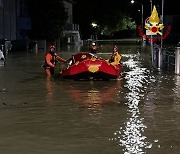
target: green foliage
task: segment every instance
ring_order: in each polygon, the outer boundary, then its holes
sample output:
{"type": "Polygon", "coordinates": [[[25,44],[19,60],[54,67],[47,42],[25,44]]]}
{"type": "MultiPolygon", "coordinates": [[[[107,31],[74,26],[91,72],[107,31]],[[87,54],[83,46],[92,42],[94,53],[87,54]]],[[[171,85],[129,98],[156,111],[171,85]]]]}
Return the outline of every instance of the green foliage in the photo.
{"type": "Polygon", "coordinates": [[[131,21],[131,18],[127,15],[119,12],[119,13],[114,14],[110,16],[108,15],[102,23],[101,27],[100,25],[101,30],[101,34],[104,35],[110,36],[114,36],[114,34],[119,32],[122,31],[131,31],[136,30],[137,27],[135,21],[131,21]],[[104,21],[108,21],[109,22],[104,22],[104,21]]]}
{"type": "Polygon", "coordinates": [[[29,14],[31,18],[32,22],[32,30],[30,36],[31,38],[36,39],[45,39],[48,41],[53,41],[60,37],[62,33],[64,27],[66,23],[68,16],[64,6],[63,0],[28,0],[29,14]]]}

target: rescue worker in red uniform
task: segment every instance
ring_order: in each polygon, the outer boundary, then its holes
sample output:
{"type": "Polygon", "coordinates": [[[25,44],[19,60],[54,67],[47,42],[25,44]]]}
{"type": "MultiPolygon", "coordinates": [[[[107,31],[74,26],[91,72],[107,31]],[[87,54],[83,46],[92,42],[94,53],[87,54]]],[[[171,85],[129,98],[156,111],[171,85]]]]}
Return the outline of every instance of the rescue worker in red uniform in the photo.
{"type": "Polygon", "coordinates": [[[66,60],[62,58],[55,53],[55,46],[51,45],[49,47],[49,51],[46,53],[45,58],[44,69],[45,67],[46,75],[49,76],[54,75],[54,69],[56,65],[56,62],[59,61],[64,62],[65,64],[66,60]]]}

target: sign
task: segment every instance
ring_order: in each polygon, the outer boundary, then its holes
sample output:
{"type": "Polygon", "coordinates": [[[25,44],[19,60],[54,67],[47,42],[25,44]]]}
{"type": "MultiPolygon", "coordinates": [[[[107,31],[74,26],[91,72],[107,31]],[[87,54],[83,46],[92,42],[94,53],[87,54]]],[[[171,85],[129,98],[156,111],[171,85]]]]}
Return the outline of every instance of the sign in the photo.
{"type": "Polygon", "coordinates": [[[161,29],[162,30],[164,28],[163,24],[161,24],[159,23],[160,19],[159,19],[157,11],[155,6],[154,6],[151,16],[146,19],[145,22],[145,28],[150,31],[151,31],[152,34],[149,35],[159,34],[162,35],[161,29]]]}
{"type": "Polygon", "coordinates": [[[157,35],[157,33],[153,33],[152,31],[148,30],[146,30],[146,34],[147,36],[150,35],[157,35]]]}
{"type": "Polygon", "coordinates": [[[139,36],[140,36],[144,39],[142,40],[149,40],[151,42],[158,42],[167,38],[168,37],[171,30],[171,26],[168,26],[166,31],[163,35],[161,31],[164,27],[164,25],[160,23],[159,24],[160,20],[161,19],[159,19],[157,11],[155,5],[152,12],[152,13],[150,17],[146,18],[145,23],[145,27],[143,28],[146,28],[146,34],[143,33],[143,29],[142,25],[138,26],[139,36]],[[151,36],[156,36],[154,37],[149,37],[151,36]]]}

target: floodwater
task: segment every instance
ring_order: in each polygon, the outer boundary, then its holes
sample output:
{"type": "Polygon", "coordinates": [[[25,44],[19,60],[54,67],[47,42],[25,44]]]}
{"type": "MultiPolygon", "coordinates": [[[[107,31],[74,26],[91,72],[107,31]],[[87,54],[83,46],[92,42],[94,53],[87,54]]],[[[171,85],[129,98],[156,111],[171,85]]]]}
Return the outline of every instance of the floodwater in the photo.
{"type": "MultiPolygon", "coordinates": [[[[62,63],[58,63],[55,71],[56,75],[50,78],[46,78],[44,70],[41,66],[44,60],[44,52],[39,52],[29,51],[8,53],[5,65],[0,67],[0,153],[5,154],[141,154],[145,153],[150,154],[180,154],[180,141],[179,137],[180,133],[180,77],[171,72],[158,72],[151,67],[148,48],[143,49],[136,45],[119,45],[119,49],[123,56],[122,61],[123,70],[121,79],[109,81],[83,81],[63,80],[59,74],[59,70],[62,63]]],[[[102,45],[98,55],[104,58],[108,58],[112,48],[112,44],[108,45],[102,45]]],[[[65,58],[69,58],[73,53],[78,51],[68,47],[58,53],[65,58]]],[[[77,49],[82,50],[82,48],[77,49]]]]}

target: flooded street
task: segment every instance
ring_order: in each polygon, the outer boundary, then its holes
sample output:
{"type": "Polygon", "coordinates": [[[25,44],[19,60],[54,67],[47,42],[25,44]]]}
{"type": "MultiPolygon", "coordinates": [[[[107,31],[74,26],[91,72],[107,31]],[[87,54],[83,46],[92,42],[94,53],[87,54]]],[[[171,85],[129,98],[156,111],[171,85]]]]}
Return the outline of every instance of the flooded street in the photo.
{"type": "MultiPolygon", "coordinates": [[[[180,141],[179,137],[180,131],[180,77],[171,72],[158,72],[151,67],[149,49],[142,49],[138,46],[134,45],[119,45],[119,50],[122,55],[122,62],[123,70],[121,80],[103,81],[75,81],[62,79],[58,72],[62,64],[58,62],[54,77],[47,78],[44,70],[41,66],[44,61],[44,52],[13,52],[8,54],[5,66],[0,67],[0,143],[1,154],[97,154],[141,154],[145,153],[150,154],[180,154],[180,141]]],[[[104,58],[109,58],[112,49],[112,45],[102,45],[101,50],[97,55],[104,58]]],[[[67,59],[75,52],[68,48],[63,50],[58,54],[67,59]]]]}

